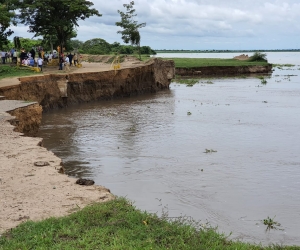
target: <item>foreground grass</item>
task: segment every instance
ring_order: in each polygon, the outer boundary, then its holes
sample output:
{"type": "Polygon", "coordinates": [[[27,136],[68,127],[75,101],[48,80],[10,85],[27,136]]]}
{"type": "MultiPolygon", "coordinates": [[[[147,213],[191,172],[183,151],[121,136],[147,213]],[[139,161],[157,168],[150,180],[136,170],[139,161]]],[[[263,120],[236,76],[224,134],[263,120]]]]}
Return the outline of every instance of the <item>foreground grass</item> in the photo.
{"type": "Polygon", "coordinates": [[[239,60],[233,59],[228,59],[208,58],[163,58],[161,59],[174,60],[176,69],[177,68],[189,68],[196,67],[217,66],[265,66],[269,64],[265,62],[252,62],[239,60]]]}
{"type": "Polygon", "coordinates": [[[130,202],[123,198],[118,198],[116,200],[87,207],[80,211],[65,217],[59,218],[52,218],[39,222],[28,222],[24,223],[0,237],[0,249],[109,249],[212,249],[300,249],[295,247],[284,247],[276,246],[264,247],[238,242],[234,242],[227,240],[225,236],[217,233],[212,228],[200,228],[199,224],[187,221],[182,218],[175,221],[168,221],[166,217],[160,218],[156,215],[150,214],[136,209],[130,202]]]}
{"type": "Polygon", "coordinates": [[[24,67],[24,68],[7,65],[0,65],[0,80],[4,78],[15,77],[23,76],[27,76],[32,75],[39,74],[41,73],[37,73],[29,69],[24,67]]]}

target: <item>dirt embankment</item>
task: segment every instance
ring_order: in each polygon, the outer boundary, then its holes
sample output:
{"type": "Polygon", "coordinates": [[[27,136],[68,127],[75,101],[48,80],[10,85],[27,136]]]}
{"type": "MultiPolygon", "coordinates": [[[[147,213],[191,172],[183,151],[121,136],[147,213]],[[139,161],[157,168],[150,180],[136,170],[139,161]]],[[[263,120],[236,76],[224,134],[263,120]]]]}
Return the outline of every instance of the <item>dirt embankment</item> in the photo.
{"type": "Polygon", "coordinates": [[[266,66],[209,66],[205,67],[183,68],[176,68],[176,75],[183,76],[199,76],[197,77],[205,76],[203,77],[212,76],[231,76],[247,74],[268,73],[272,72],[272,64],[270,64],[266,66]]]}
{"type": "Polygon", "coordinates": [[[174,61],[166,61],[154,59],[146,63],[138,62],[137,63],[123,64],[119,70],[114,70],[108,69],[104,71],[99,70],[101,65],[97,63],[91,64],[86,64],[85,68],[80,69],[70,74],[46,74],[41,76],[23,77],[20,78],[20,83],[12,86],[8,86],[0,88],[0,95],[4,96],[8,99],[13,100],[26,100],[35,101],[42,105],[44,110],[65,106],[70,103],[81,102],[103,99],[108,99],[158,91],[161,89],[168,89],[172,78],[175,76],[174,61]],[[98,70],[91,66],[97,65],[98,70]]]}

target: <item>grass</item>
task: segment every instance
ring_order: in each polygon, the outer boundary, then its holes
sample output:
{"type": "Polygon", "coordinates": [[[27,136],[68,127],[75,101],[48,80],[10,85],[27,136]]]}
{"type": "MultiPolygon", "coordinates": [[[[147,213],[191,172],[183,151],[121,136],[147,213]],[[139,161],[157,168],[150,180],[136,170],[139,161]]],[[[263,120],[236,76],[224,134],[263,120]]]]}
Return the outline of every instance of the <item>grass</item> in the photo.
{"type": "Polygon", "coordinates": [[[197,79],[192,79],[180,78],[176,78],[171,80],[173,81],[171,82],[175,82],[181,84],[185,84],[189,87],[190,87],[199,82],[201,80],[197,79]]]}
{"type": "Polygon", "coordinates": [[[161,58],[163,59],[170,60],[174,60],[176,69],[177,68],[191,68],[196,67],[217,66],[265,66],[269,64],[266,62],[252,62],[233,59],[228,59],[208,58],[161,58]]]}
{"type": "Polygon", "coordinates": [[[277,68],[286,67],[294,67],[297,65],[291,64],[273,64],[273,67],[279,67],[277,68]]]}
{"type": "Polygon", "coordinates": [[[296,247],[273,246],[265,247],[229,240],[224,234],[219,234],[212,228],[193,221],[185,217],[181,217],[177,219],[169,219],[167,213],[163,213],[162,217],[138,210],[129,201],[124,198],[117,198],[116,200],[105,203],[92,205],[68,216],[60,218],[52,218],[38,222],[33,222],[29,221],[9,231],[0,237],[0,249],[6,250],[15,249],[101,249],[124,249],[128,250],[143,249],[189,249],[193,250],[202,249],[266,249],[300,249],[296,247]]]}
{"type": "Polygon", "coordinates": [[[0,65],[0,79],[11,77],[27,76],[30,75],[40,74],[41,73],[37,73],[27,68],[18,67],[14,66],[6,65],[0,65]]]}

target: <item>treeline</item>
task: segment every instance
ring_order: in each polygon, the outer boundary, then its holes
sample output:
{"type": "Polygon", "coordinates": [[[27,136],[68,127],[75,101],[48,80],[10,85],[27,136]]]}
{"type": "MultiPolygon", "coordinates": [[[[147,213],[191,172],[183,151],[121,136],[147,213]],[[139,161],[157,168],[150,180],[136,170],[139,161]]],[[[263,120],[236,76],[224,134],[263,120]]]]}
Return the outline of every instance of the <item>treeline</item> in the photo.
{"type": "Polygon", "coordinates": [[[250,49],[248,50],[182,50],[184,49],[180,50],[162,49],[158,49],[160,50],[154,50],[158,53],[231,53],[235,52],[239,53],[252,52],[300,52],[300,49],[271,49],[261,50],[263,49],[257,50],[250,49]]]}
{"type": "MultiPolygon", "coordinates": [[[[65,45],[65,51],[70,52],[78,52],[82,54],[106,55],[109,54],[133,54],[138,53],[138,49],[136,46],[128,45],[122,45],[117,42],[111,44],[103,39],[99,38],[88,40],[84,42],[79,40],[73,39],[69,40],[65,45]]],[[[36,47],[40,46],[46,51],[51,51],[51,44],[47,40],[43,39],[35,39],[37,40],[26,38],[20,38],[20,47],[25,49],[26,51],[30,51],[32,47],[36,47]]],[[[141,54],[154,55],[157,53],[148,46],[141,46],[140,49],[141,54]]],[[[12,48],[17,47],[11,40],[8,45],[4,47],[7,52],[12,48]]],[[[57,50],[55,47],[52,49],[57,50]]]]}

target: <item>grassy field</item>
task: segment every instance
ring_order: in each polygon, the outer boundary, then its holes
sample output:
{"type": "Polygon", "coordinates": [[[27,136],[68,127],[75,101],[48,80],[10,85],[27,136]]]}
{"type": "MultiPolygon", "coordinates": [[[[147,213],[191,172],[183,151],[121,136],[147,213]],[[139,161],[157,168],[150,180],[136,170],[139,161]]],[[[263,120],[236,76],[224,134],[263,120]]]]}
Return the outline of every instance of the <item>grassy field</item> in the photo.
{"type": "Polygon", "coordinates": [[[264,247],[257,245],[252,245],[245,243],[229,241],[224,235],[218,233],[213,229],[195,222],[183,217],[173,220],[169,220],[165,212],[162,217],[138,210],[127,200],[123,198],[117,198],[116,200],[105,203],[92,205],[66,217],[58,218],[52,218],[39,222],[33,222],[29,221],[9,231],[0,237],[0,249],[6,250],[13,249],[104,249],[124,249],[128,250],[145,249],[189,249],[193,250],[202,249],[232,249],[236,250],[245,249],[300,249],[299,247],[291,247],[275,246],[264,247]]]}
{"type": "Polygon", "coordinates": [[[23,68],[7,65],[0,64],[0,80],[4,78],[15,77],[23,76],[27,76],[31,75],[40,74],[28,69],[29,68],[23,68]]]}
{"type": "Polygon", "coordinates": [[[162,59],[174,60],[176,69],[177,68],[191,68],[196,67],[217,66],[255,66],[259,65],[260,66],[265,66],[269,64],[265,62],[252,62],[239,60],[233,59],[228,59],[208,58],[164,58],[162,59]]]}

